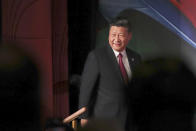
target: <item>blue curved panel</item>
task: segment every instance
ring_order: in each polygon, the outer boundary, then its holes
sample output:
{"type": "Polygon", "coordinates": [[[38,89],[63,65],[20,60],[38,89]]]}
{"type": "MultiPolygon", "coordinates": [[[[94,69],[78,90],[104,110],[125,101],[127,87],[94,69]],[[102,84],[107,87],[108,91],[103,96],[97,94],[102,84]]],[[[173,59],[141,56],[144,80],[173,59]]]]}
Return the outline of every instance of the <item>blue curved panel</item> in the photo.
{"type": "MultiPolygon", "coordinates": [[[[188,18],[186,12],[187,7],[182,9],[184,9],[185,10],[181,10],[174,5],[174,2],[181,2],[181,0],[175,0],[177,1],[171,0],[100,0],[100,11],[107,20],[109,20],[114,17],[118,15],[123,10],[128,8],[136,10],[141,12],[149,16],[163,25],[190,44],[191,45],[196,48],[196,28],[194,25],[193,21],[194,19],[196,21],[193,16],[191,20],[189,16],[188,18]]],[[[186,0],[186,5],[187,3],[192,7],[196,7],[196,5],[194,6],[190,4],[195,4],[196,2],[191,2],[191,0],[186,0]]],[[[192,8],[193,13],[196,12],[196,8],[192,8]]],[[[184,3],[179,3],[179,5],[182,4],[182,7],[184,3]]]]}

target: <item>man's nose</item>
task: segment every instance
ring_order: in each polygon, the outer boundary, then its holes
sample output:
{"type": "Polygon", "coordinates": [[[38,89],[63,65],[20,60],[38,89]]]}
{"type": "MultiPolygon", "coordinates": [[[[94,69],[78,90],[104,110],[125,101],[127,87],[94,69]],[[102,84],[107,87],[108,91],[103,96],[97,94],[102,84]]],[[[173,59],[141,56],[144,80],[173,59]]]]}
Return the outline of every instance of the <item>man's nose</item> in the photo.
{"type": "Polygon", "coordinates": [[[119,40],[119,36],[117,34],[115,37],[115,41],[118,42],[119,40]]]}

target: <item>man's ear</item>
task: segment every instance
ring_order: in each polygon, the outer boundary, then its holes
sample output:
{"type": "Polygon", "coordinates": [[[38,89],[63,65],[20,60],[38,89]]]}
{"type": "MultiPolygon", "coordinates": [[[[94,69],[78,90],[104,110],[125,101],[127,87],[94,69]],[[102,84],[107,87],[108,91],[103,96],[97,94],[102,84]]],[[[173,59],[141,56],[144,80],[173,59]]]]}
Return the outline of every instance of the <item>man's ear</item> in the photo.
{"type": "Polygon", "coordinates": [[[132,32],[129,32],[128,35],[128,40],[130,41],[132,38],[132,32]]]}

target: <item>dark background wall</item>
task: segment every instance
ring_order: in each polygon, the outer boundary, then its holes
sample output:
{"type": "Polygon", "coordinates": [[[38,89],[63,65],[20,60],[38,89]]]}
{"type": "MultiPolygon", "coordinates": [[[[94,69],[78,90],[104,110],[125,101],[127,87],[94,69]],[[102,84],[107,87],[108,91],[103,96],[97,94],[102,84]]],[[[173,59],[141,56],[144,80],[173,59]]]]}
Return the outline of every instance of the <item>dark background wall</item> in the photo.
{"type": "Polygon", "coordinates": [[[30,1],[22,0],[18,1],[14,0],[6,1],[8,0],[3,0],[0,2],[1,6],[0,32],[1,40],[5,43],[9,41],[16,42],[18,47],[24,50],[28,54],[32,56],[40,71],[41,79],[41,111],[43,121],[50,117],[65,117],[77,110],[77,103],[78,87],[74,88],[70,81],[73,75],[77,74],[81,74],[86,57],[89,52],[95,45],[96,27],[96,17],[98,5],[97,0],[88,0],[84,1],[76,0],[28,0],[30,1]]]}
{"type": "Polygon", "coordinates": [[[98,5],[97,0],[87,0],[84,2],[85,1],[75,0],[69,0],[68,3],[68,18],[69,30],[69,57],[69,72],[70,74],[77,73],[81,73],[81,69],[83,66],[86,56],[91,49],[92,49],[95,42],[95,37],[96,33],[95,31],[96,17],[97,7],[98,5]]]}
{"type": "Polygon", "coordinates": [[[98,1],[96,0],[88,0],[84,1],[76,0],[69,0],[68,3],[68,23],[69,27],[68,32],[69,42],[68,46],[69,58],[69,78],[71,83],[70,84],[70,112],[72,113],[78,110],[78,84],[76,79],[77,79],[76,75],[80,76],[82,72],[85,60],[90,50],[94,48],[95,43],[96,31],[96,17],[98,5],[98,1]]]}

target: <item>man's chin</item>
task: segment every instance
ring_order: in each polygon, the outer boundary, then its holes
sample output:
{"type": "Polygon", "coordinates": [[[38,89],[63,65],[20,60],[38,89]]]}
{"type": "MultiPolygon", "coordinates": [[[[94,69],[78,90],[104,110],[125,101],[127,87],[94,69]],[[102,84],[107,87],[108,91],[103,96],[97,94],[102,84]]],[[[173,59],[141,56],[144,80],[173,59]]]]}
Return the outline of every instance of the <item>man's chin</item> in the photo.
{"type": "Polygon", "coordinates": [[[112,48],[116,51],[120,52],[124,49],[119,48],[112,48]]]}
{"type": "Polygon", "coordinates": [[[121,48],[121,46],[119,45],[113,45],[113,49],[117,51],[119,51],[121,48]]]}

